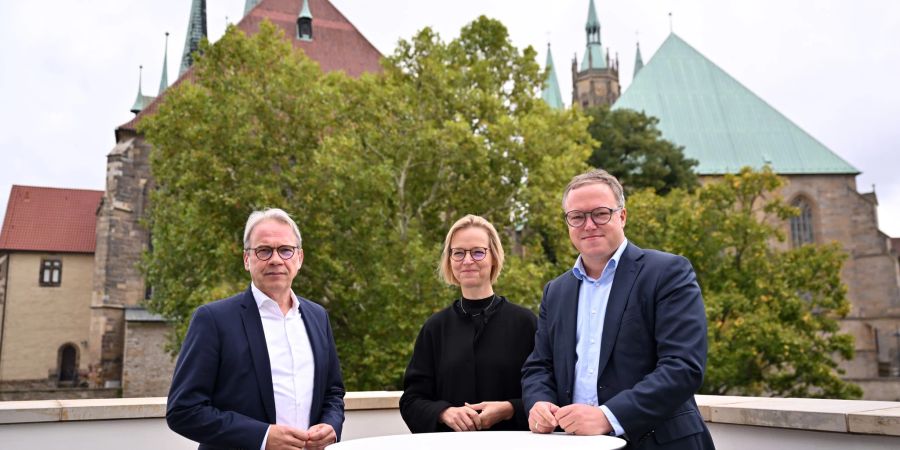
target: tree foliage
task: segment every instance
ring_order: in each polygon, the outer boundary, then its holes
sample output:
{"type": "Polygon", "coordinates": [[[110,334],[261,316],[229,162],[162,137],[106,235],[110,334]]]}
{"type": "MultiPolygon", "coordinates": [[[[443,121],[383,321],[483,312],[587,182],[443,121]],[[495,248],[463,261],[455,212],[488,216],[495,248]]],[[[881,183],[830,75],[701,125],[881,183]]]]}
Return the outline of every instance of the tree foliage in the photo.
{"type": "Polygon", "coordinates": [[[712,394],[845,398],[859,397],[862,393],[856,385],[841,380],[836,360],[853,356],[853,337],[839,332],[837,319],[850,312],[840,271],[845,255],[837,244],[818,246],[811,245],[784,250],[782,223],[798,212],[773,194],[783,181],[767,169],[757,173],[744,168],[739,175],[726,175],[722,181],[707,183],[693,195],[677,188],[664,198],[648,191],[637,192],[629,198],[628,236],[639,245],[685,255],[694,265],[704,296],[709,328],[709,350],[706,376],[702,392],[712,394]]]}
{"type": "Polygon", "coordinates": [[[501,23],[482,17],[465,27],[458,38],[447,43],[426,27],[385,60],[383,73],[354,79],[338,73],[323,75],[314,62],[292,48],[275,27],[265,23],[258,34],[248,37],[233,27],[195,63],[193,81],[171,88],[158,113],[142,123],[141,129],[155,148],[151,160],[156,186],[148,219],[154,249],[143,262],[154,293],[147,306],[178,322],[174,343],[179,343],[196,306],[246,289],[249,278],[241,265],[241,228],[251,210],[279,206],[292,214],[304,235],[305,262],[294,284],[295,293],[321,303],[329,310],[348,389],[398,389],[418,329],[430,314],[450,304],[459,292],[443,285],[435,274],[444,235],[452,222],[467,213],[483,215],[500,229],[509,258],[496,290],[519,304],[536,307],[543,282],[561,270],[545,254],[574,256],[564,240],[547,241],[543,236],[566,236],[558,211],[558,193],[572,175],[584,170],[589,148],[587,120],[576,111],[555,112],[537,98],[543,79],[533,49],[516,50],[501,23]]]}
{"type": "Polygon", "coordinates": [[[592,119],[589,130],[596,143],[588,161],[591,166],[601,168],[616,176],[629,192],[650,188],[663,195],[676,188],[692,190],[698,185],[697,177],[692,168],[697,165],[697,161],[684,156],[682,148],[663,138],[656,126],[658,119],[640,112],[627,109],[610,110],[607,105],[586,109],[585,114],[592,119]]]}

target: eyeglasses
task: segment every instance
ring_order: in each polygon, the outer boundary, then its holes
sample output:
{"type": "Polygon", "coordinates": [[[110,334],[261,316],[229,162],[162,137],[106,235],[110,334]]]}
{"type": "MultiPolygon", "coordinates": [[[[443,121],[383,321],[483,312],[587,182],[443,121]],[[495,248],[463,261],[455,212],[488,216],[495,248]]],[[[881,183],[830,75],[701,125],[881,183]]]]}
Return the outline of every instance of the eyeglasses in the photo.
{"type": "Polygon", "coordinates": [[[450,258],[455,261],[463,261],[467,253],[469,254],[474,261],[479,261],[484,260],[488,253],[488,248],[482,247],[476,247],[471,249],[453,248],[450,249],[450,258]]]}
{"type": "Polygon", "coordinates": [[[258,259],[262,261],[268,261],[277,252],[279,256],[282,260],[288,260],[292,258],[299,247],[295,246],[282,245],[275,248],[268,246],[261,246],[254,248],[246,248],[245,251],[253,251],[258,259]]]}
{"type": "Polygon", "coordinates": [[[609,223],[614,213],[623,209],[622,207],[613,209],[606,207],[598,207],[589,212],[574,210],[569,211],[564,214],[565,220],[568,225],[574,228],[582,227],[586,223],[586,219],[589,215],[592,221],[597,227],[609,223]]]}

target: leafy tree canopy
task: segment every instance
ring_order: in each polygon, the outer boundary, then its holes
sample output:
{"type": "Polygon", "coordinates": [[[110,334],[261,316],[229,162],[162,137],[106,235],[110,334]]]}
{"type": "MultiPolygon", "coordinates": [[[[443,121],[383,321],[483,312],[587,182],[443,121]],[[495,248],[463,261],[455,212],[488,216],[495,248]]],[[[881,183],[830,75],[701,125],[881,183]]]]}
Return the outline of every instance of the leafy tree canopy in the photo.
{"type": "Polygon", "coordinates": [[[396,52],[385,60],[383,73],[352,79],[338,73],[323,75],[314,62],[293,49],[274,26],[265,23],[258,34],[248,37],[233,27],[195,63],[193,81],[171,88],[158,113],[142,123],[142,130],[155,148],[151,160],[156,186],[148,219],[154,251],[145,258],[145,269],[155,293],[147,306],[177,321],[176,346],[195,307],[246,289],[249,279],[241,263],[241,232],[251,210],[278,206],[290,212],[304,234],[305,262],[294,284],[295,293],[324,304],[329,309],[348,389],[398,389],[417,331],[429,315],[450,304],[459,292],[443,285],[436,273],[443,237],[451,224],[466,213],[480,214],[500,229],[509,258],[496,292],[531,308],[538,304],[542,283],[560,270],[544,254],[573,255],[566,241],[546,242],[541,236],[566,236],[558,205],[561,188],[574,173],[585,171],[590,139],[585,118],[575,111],[555,112],[536,97],[543,80],[533,49],[516,50],[501,23],[482,17],[463,28],[459,38],[446,43],[428,27],[398,46],[396,52]]]}
{"type": "Polygon", "coordinates": [[[663,195],[676,188],[692,190],[698,185],[697,177],[693,170],[698,161],[684,157],[682,148],[663,138],[656,126],[658,119],[640,112],[627,109],[610,110],[607,105],[586,109],[585,114],[593,119],[588,130],[596,142],[588,161],[591,166],[604,169],[618,178],[629,192],[647,188],[651,188],[663,195]]]}
{"type": "Polygon", "coordinates": [[[805,397],[852,398],[862,395],[858,386],[840,379],[836,359],[853,357],[853,337],[839,332],[838,320],[849,312],[846,290],[840,279],[840,271],[845,255],[837,243],[821,246],[808,245],[782,251],[784,221],[798,212],[774,194],[783,181],[767,169],[757,173],[745,168],[738,175],[726,175],[722,180],[705,184],[692,195],[678,188],[663,198],[645,189],[629,197],[627,235],[639,245],[684,255],[694,264],[703,293],[709,326],[709,352],[703,393],[722,395],[763,395],[805,397]]]}

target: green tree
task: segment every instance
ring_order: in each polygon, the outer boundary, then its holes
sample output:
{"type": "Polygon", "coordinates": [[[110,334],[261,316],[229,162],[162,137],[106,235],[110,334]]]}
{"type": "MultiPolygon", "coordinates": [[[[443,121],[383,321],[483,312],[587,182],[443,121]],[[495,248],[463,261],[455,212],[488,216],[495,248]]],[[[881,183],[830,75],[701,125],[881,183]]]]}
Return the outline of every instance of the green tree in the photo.
{"type": "Polygon", "coordinates": [[[588,162],[591,166],[604,169],[618,178],[629,192],[647,188],[651,188],[663,195],[676,188],[692,190],[698,185],[697,177],[693,170],[698,161],[684,157],[682,148],[663,138],[657,127],[658,119],[640,112],[627,109],[610,110],[607,105],[586,109],[585,114],[592,119],[588,129],[596,143],[588,162]]]}
{"type": "Polygon", "coordinates": [[[852,398],[861,396],[861,390],[854,384],[841,380],[837,360],[853,357],[853,337],[839,332],[838,319],[850,312],[840,271],[845,255],[837,244],[784,249],[783,222],[798,212],[773,194],[783,182],[769,168],[757,173],[745,168],[737,175],[726,175],[722,180],[706,184],[693,194],[677,189],[662,197],[646,190],[635,193],[629,199],[628,237],[640,245],[684,255],[694,264],[704,296],[709,328],[709,349],[707,371],[702,392],[712,394],[852,398]]]}
{"type": "Polygon", "coordinates": [[[269,206],[282,207],[294,215],[304,235],[305,261],[294,287],[298,294],[322,303],[330,312],[348,389],[398,389],[417,331],[428,315],[448,305],[458,293],[439,282],[436,269],[444,235],[454,220],[468,213],[484,215],[504,234],[508,260],[497,291],[518,303],[536,307],[543,282],[560,270],[546,254],[573,256],[564,241],[547,242],[540,237],[566,235],[558,213],[559,191],[573,174],[584,170],[590,142],[586,119],[575,111],[553,111],[535,96],[543,83],[533,49],[516,50],[501,23],[482,17],[464,28],[459,38],[446,43],[427,27],[408,41],[401,41],[380,74],[353,79],[340,74],[323,75],[313,62],[291,48],[272,25],[264,24],[257,35],[246,37],[233,27],[196,62],[194,80],[172,88],[159,112],[141,125],[153,146],[152,169],[157,184],[148,220],[153,238],[153,251],[144,261],[155,294],[147,305],[180,323],[174,343],[179,341],[196,306],[245,289],[248,278],[240,262],[242,224],[251,210],[269,206]]]}

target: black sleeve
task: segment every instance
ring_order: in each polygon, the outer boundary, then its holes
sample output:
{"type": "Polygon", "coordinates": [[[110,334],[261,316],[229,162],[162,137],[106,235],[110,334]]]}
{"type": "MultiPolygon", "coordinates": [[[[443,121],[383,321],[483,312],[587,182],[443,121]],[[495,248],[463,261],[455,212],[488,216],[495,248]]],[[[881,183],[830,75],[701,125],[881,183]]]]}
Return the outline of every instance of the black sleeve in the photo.
{"type": "Polygon", "coordinates": [[[437,399],[436,385],[435,381],[436,373],[436,365],[434,359],[433,337],[428,331],[428,322],[420,331],[415,344],[413,354],[404,376],[404,392],[401,397],[399,406],[402,417],[412,433],[421,433],[451,430],[439,421],[440,414],[447,408],[453,406],[449,402],[437,399]]]}

